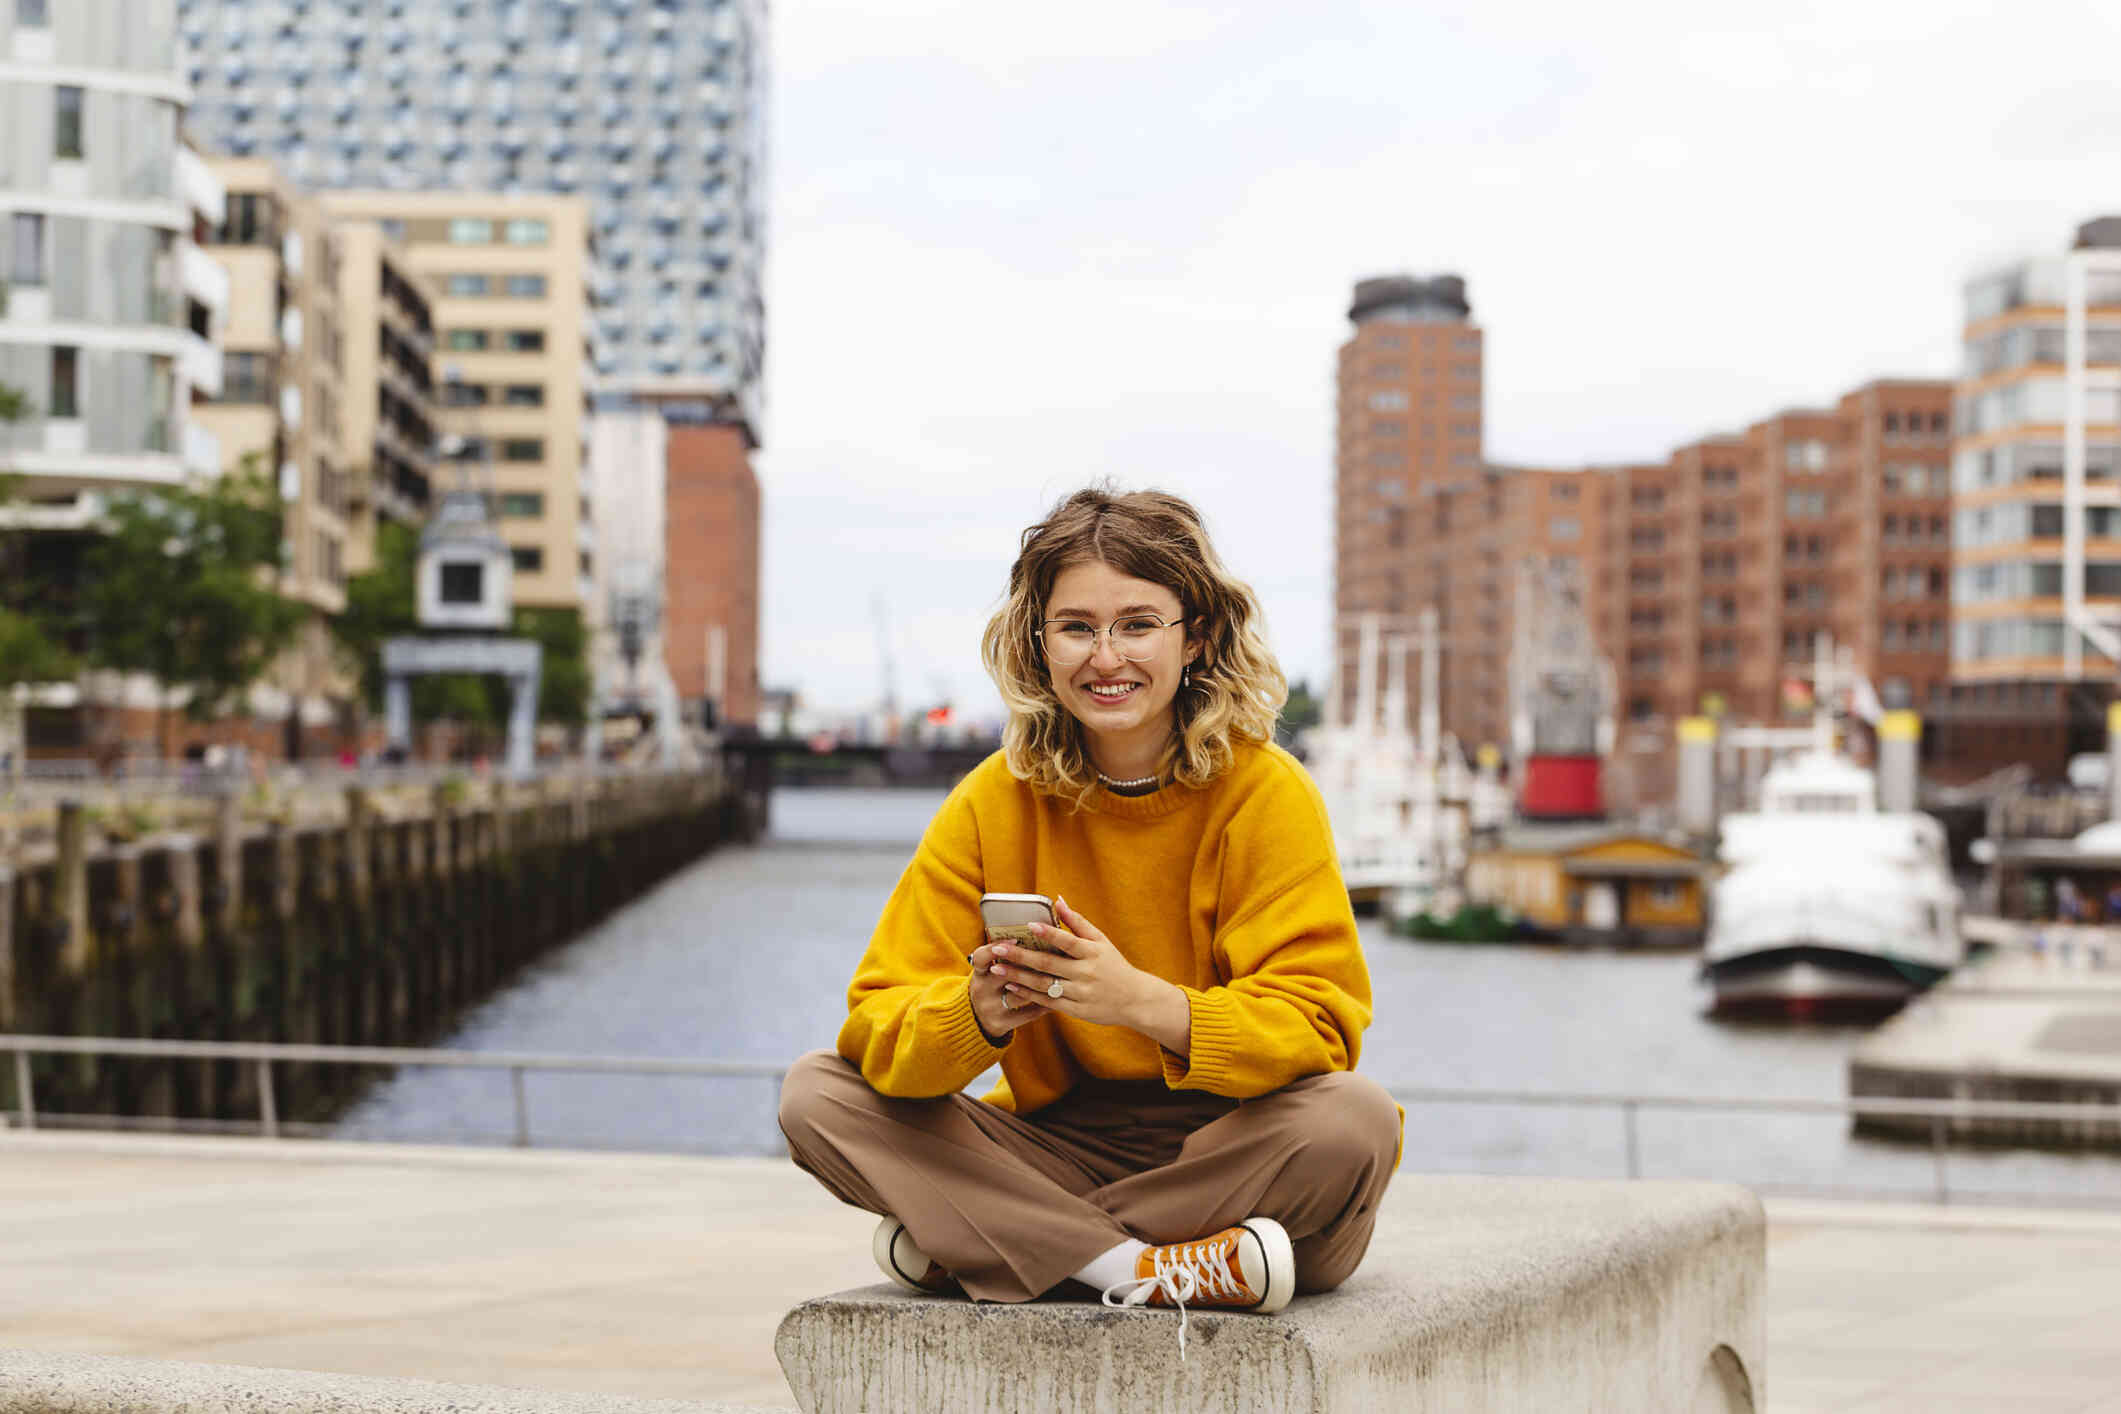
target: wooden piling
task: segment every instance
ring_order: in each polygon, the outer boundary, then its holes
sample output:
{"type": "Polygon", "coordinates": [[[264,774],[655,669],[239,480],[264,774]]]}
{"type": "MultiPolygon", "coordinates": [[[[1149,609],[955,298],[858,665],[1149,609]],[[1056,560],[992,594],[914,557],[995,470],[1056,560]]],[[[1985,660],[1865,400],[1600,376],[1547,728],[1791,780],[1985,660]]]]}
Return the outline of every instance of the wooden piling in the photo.
{"type": "Polygon", "coordinates": [[[58,806],[58,842],[56,911],[65,931],[58,950],[60,970],[76,974],[85,972],[93,959],[87,888],[87,818],[80,801],[64,801],[58,806]]]}

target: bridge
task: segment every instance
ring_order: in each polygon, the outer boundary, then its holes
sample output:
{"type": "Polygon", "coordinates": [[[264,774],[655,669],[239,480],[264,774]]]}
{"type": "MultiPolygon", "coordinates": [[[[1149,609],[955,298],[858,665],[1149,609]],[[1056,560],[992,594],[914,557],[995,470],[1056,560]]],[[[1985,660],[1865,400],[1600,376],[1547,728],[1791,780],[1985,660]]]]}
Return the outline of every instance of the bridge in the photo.
{"type": "Polygon", "coordinates": [[[995,751],[999,743],[988,741],[965,743],[849,743],[833,737],[760,736],[729,736],[722,741],[723,755],[749,792],[781,785],[950,786],[995,751]]]}

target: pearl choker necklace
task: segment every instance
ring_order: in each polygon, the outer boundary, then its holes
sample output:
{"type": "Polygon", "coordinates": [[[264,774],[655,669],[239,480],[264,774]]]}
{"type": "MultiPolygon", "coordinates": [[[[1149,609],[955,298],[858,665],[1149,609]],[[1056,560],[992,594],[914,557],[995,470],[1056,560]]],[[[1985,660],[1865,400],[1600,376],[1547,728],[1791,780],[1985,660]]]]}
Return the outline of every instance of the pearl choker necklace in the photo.
{"type": "Polygon", "coordinates": [[[1108,788],[1121,789],[1134,789],[1154,784],[1160,780],[1160,773],[1155,773],[1132,780],[1116,780],[1107,776],[1101,772],[1096,772],[1097,779],[1108,788]]]}

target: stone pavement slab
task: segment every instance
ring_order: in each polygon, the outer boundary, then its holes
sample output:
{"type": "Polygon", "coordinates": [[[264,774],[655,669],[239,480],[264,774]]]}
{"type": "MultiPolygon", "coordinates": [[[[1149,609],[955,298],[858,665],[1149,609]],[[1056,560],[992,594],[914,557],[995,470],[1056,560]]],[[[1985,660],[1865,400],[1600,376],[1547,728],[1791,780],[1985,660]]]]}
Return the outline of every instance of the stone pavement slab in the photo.
{"type": "MultiPolygon", "coordinates": [[[[874,1219],[838,1203],[785,1161],[0,1131],[0,1342],[12,1347],[395,1376],[534,1389],[790,1406],[772,1346],[779,1319],[800,1300],[876,1281],[867,1246],[874,1219]]],[[[2007,1408],[2121,1414],[2121,1214],[1769,1200],[1767,1408],[1775,1414],[2007,1408]]]]}

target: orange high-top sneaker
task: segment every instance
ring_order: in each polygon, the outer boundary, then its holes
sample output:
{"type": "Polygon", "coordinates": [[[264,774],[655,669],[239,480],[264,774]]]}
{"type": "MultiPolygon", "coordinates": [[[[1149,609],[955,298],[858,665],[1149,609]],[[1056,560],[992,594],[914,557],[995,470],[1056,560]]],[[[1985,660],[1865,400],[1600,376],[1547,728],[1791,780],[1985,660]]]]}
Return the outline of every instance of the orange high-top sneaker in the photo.
{"type": "Polygon", "coordinates": [[[1181,1312],[1180,1351],[1184,1357],[1186,1312],[1190,1307],[1274,1313],[1286,1306],[1294,1292],[1293,1246],[1281,1224],[1270,1218],[1255,1217],[1196,1241],[1148,1247],[1137,1259],[1137,1278],[1105,1290],[1103,1300],[1107,1306],[1128,1307],[1148,1305],[1177,1307],[1181,1312]]]}

